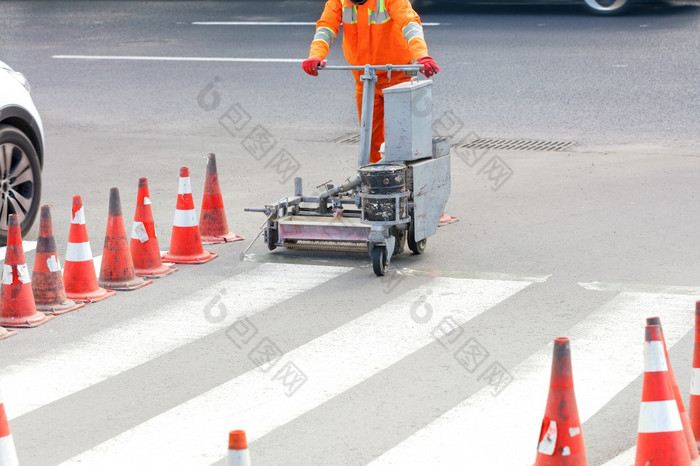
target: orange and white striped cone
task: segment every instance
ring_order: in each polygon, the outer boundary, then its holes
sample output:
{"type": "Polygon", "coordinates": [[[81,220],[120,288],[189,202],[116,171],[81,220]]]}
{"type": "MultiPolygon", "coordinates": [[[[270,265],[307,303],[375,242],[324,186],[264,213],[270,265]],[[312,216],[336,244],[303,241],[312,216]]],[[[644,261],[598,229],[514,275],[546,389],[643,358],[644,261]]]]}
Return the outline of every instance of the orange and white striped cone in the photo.
{"type": "Polygon", "coordinates": [[[99,285],[107,289],[125,291],[134,290],[153,283],[153,281],[136,276],[124,225],[118,188],[114,187],[110,189],[109,212],[99,279],[99,285]]]}
{"type": "Polygon", "coordinates": [[[200,217],[199,226],[203,244],[216,244],[226,242],[234,242],[243,240],[244,238],[229,231],[228,224],[223,203],[223,198],[220,189],[217,170],[215,154],[209,153],[207,157],[207,170],[200,217]]]}
{"type": "Polygon", "coordinates": [[[682,396],[670,360],[663,330],[660,319],[660,317],[651,317],[646,319],[647,325],[658,325],[660,330],[668,371],[669,379],[678,408],[691,460],[691,464],[694,466],[700,465],[700,457],[690,422],[689,416],[685,408],[682,396]]]}
{"type": "Polygon", "coordinates": [[[575,396],[569,338],[559,337],[554,340],[552,367],[549,393],[537,449],[536,466],[564,465],[571,466],[577,465],[586,466],[587,462],[583,437],[575,396]]]}
{"type": "Polygon", "coordinates": [[[67,297],[75,301],[88,303],[100,301],[115,295],[115,291],[101,288],[98,283],[85,222],[84,208],[81,196],[75,195],[73,199],[71,224],[69,234],[63,277],[67,297]]]}
{"type": "Polygon", "coordinates": [[[15,447],[4,406],[4,401],[1,389],[0,392],[0,465],[5,466],[18,466],[19,463],[15,447]]]}
{"type": "Polygon", "coordinates": [[[207,262],[217,257],[216,253],[203,250],[202,242],[197,221],[191,188],[188,167],[182,167],[180,171],[178,194],[169,251],[161,257],[163,261],[184,264],[199,264],[207,262]]]}
{"type": "Polygon", "coordinates": [[[179,269],[163,264],[160,249],[155,230],[147,178],[142,176],[139,181],[136,207],[134,217],[130,247],[134,268],[136,275],[146,278],[159,278],[171,274],[179,269]]]}
{"type": "Polygon", "coordinates": [[[39,234],[36,247],[32,277],[32,288],[37,310],[52,315],[60,315],[84,307],[85,303],[78,303],[67,298],[64,286],[60,262],[53,233],[50,206],[44,204],[41,208],[39,234]]]}
{"type": "Polygon", "coordinates": [[[695,327],[694,350],[691,377],[691,381],[689,407],[689,416],[691,425],[697,445],[700,449],[700,419],[700,300],[696,302],[695,319],[695,327]]]}
{"type": "Polygon", "coordinates": [[[245,431],[241,430],[234,430],[229,433],[228,459],[227,464],[229,466],[251,466],[251,465],[245,431]]]}
{"type": "Polygon", "coordinates": [[[689,466],[691,461],[680,416],[669,378],[668,368],[665,357],[660,327],[656,325],[647,325],[645,329],[644,357],[645,363],[642,398],[640,409],[635,466],[645,466],[651,464],[672,464],[678,466],[689,466]]]}
{"type": "Polygon", "coordinates": [[[8,233],[6,255],[2,275],[2,285],[0,295],[0,326],[11,327],[35,327],[48,321],[51,317],[37,311],[31,286],[31,280],[24,253],[22,243],[21,233],[17,214],[9,214],[8,233]]]}

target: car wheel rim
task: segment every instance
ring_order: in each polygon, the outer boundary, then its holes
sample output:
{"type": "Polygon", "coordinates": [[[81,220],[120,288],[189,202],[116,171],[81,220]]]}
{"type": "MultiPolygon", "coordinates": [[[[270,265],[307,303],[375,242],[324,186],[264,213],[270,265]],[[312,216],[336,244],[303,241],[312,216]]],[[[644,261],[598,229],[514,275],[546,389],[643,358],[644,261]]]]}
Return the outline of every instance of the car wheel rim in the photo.
{"type": "Polygon", "coordinates": [[[627,4],[629,0],[585,0],[587,5],[594,10],[602,12],[612,12],[620,9],[627,4]]]}
{"type": "Polygon", "coordinates": [[[19,146],[11,143],[0,144],[0,229],[4,230],[8,229],[9,214],[17,214],[21,225],[33,202],[35,180],[29,158],[19,146]]]}

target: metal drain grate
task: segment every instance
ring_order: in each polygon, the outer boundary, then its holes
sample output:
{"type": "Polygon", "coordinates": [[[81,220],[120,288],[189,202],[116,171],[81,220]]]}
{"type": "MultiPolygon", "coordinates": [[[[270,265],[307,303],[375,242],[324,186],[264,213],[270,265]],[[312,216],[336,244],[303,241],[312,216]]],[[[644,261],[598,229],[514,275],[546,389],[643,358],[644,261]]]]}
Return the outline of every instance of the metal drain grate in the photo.
{"type": "Polygon", "coordinates": [[[354,134],[352,135],[343,137],[334,141],[335,143],[342,144],[359,144],[360,138],[360,134],[354,134]]]}
{"type": "Polygon", "coordinates": [[[470,141],[466,143],[457,145],[457,147],[476,149],[516,150],[523,151],[562,151],[568,149],[576,143],[572,141],[557,141],[537,140],[515,139],[501,139],[481,138],[470,141]]]}
{"type": "MultiPolygon", "coordinates": [[[[532,140],[522,139],[479,138],[463,143],[454,145],[454,147],[474,149],[489,149],[502,150],[525,151],[563,151],[577,144],[573,141],[532,140]]],[[[339,144],[359,144],[360,134],[353,134],[333,141],[339,144]]]]}

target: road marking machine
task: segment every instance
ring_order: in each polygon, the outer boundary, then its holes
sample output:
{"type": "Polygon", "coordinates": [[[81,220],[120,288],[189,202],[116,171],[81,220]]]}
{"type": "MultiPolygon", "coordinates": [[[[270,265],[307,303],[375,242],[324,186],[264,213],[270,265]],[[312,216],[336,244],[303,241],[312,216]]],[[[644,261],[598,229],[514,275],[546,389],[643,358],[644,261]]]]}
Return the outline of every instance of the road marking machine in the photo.
{"type": "Polygon", "coordinates": [[[294,196],[285,197],[263,208],[246,208],[245,211],[262,212],[268,216],[260,230],[270,251],[278,247],[316,249],[343,251],[368,251],[375,273],[379,276],[385,275],[393,254],[403,251],[405,244],[415,254],[423,254],[427,239],[435,233],[450,193],[450,176],[451,170],[448,139],[432,137],[432,80],[404,82],[384,89],[385,125],[385,152],[381,162],[369,164],[374,97],[378,71],[386,71],[390,80],[392,71],[416,76],[422,65],[368,65],[364,66],[324,66],[318,70],[362,70],[363,92],[358,172],[338,186],[333,186],[330,181],[316,187],[322,189],[320,196],[303,196],[301,177],[294,180],[294,196]]]}

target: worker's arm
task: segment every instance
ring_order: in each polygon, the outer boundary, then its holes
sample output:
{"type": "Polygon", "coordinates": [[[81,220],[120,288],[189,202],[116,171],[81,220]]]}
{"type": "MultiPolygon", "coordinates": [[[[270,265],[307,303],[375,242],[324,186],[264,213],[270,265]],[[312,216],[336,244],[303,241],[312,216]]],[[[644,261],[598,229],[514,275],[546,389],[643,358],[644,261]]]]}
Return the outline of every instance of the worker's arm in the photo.
{"type": "Polygon", "coordinates": [[[423,30],[419,16],[413,9],[408,0],[385,0],[386,7],[390,17],[396,22],[396,26],[400,29],[408,45],[409,50],[416,61],[428,56],[428,49],[424,37],[423,30]]]}
{"type": "Polygon", "coordinates": [[[316,31],[310,47],[309,58],[312,59],[324,60],[329,52],[330,47],[338,34],[342,19],[342,0],[328,0],[325,5],[324,10],[316,25],[316,31]]]}

